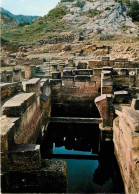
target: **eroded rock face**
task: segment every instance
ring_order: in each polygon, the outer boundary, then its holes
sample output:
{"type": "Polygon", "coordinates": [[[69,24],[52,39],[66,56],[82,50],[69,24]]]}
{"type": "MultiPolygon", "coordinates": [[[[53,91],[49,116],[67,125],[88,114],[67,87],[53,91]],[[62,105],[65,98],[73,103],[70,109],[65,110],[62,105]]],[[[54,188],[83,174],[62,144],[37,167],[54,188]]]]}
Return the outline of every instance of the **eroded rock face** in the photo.
{"type": "MultiPolygon", "coordinates": [[[[64,16],[63,20],[64,20],[72,25],[72,29],[74,29],[74,24],[75,26],[78,22],[79,28],[78,26],[78,31],[83,31],[85,35],[86,34],[92,35],[96,33],[98,34],[107,35],[117,34],[121,35],[123,28],[122,30],[122,25],[127,26],[127,30],[124,32],[128,35],[134,36],[137,32],[137,26],[132,22],[131,18],[130,18],[126,16],[126,12],[129,8],[126,4],[122,3],[122,4],[118,3],[113,0],[98,0],[92,2],[88,1],[84,1],[84,2],[84,4],[80,7],[77,6],[77,1],[61,3],[67,8],[68,12],[69,11],[67,15],[64,16]],[[93,10],[95,10],[96,11],[94,15],[93,14],[93,10]]],[[[81,1],[79,2],[83,2],[83,1],[81,1]]],[[[76,31],[76,30],[77,29],[73,30],[76,31]]]]}

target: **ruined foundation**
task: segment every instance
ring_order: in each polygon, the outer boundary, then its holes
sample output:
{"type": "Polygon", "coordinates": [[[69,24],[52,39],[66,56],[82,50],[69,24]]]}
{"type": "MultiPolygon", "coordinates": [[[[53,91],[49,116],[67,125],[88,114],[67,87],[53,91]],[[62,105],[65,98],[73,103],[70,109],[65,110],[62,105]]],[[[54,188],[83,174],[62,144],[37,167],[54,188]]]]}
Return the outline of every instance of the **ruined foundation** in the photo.
{"type": "Polygon", "coordinates": [[[21,70],[14,70],[13,78],[13,82],[7,83],[5,72],[1,72],[2,80],[1,86],[2,112],[1,121],[2,125],[1,138],[2,184],[2,192],[25,192],[63,193],[67,192],[68,185],[67,174],[67,164],[63,161],[57,161],[51,160],[52,148],[49,140],[45,135],[51,123],[94,124],[99,126],[98,132],[100,135],[98,139],[100,146],[96,149],[99,155],[94,157],[100,157],[100,163],[104,162],[106,155],[103,156],[105,142],[108,147],[113,140],[115,153],[123,180],[126,193],[139,193],[139,177],[138,173],[139,153],[139,81],[138,67],[132,65],[129,61],[120,59],[113,61],[107,57],[103,57],[101,61],[93,61],[74,63],[74,60],[69,60],[67,64],[52,64],[50,79],[45,73],[45,68],[33,66],[30,64],[25,64],[25,79],[21,78],[21,70]],[[46,152],[46,157],[43,156],[43,148],[46,152]]]}

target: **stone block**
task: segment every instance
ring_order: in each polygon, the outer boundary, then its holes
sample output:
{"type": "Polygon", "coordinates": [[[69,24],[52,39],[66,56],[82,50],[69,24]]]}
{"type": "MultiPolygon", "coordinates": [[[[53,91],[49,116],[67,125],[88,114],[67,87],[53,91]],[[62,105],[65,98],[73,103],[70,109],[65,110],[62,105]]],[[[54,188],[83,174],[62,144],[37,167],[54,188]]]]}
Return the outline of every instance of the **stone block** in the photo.
{"type": "Polygon", "coordinates": [[[16,125],[14,124],[20,119],[18,118],[12,118],[6,117],[5,115],[1,117],[0,116],[1,130],[0,134],[1,138],[1,152],[5,154],[9,152],[9,150],[14,144],[14,134],[16,129],[16,125]]]}
{"type": "Polygon", "coordinates": [[[25,75],[25,79],[30,79],[31,77],[31,63],[25,63],[24,65],[25,75]]]}
{"type": "Polygon", "coordinates": [[[52,79],[61,79],[61,72],[52,72],[52,79]]]}
{"type": "Polygon", "coordinates": [[[7,76],[6,78],[7,72],[6,70],[2,70],[1,72],[0,70],[0,78],[1,82],[7,82],[7,76]]]}
{"type": "Polygon", "coordinates": [[[68,67],[75,67],[75,64],[74,59],[70,58],[72,59],[68,59],[68,67]]]}
{"type": "Polygon", "coordinates": [[[1,94],[1,98],[2,100],[7,98],[13,95],[13,94],[17,94],[15,93],[23,91],[23,87],[22,82],[14,82],[12,83],[8,83],[0,84],[1,94]]]}
{"type": "Polygon", "coordinates": [[[74,77],[74,81],[77,82],[88,82],[89,81],[90,83],[91,79],[91,76],[89,75],[77,75],[74,77]]]}
{"type": "Polygon", "coordinates": [[[101,89],[101,94],[113,94],[113,86],[102,86],[101,89]]]}
{"type": "Polygon", "coordinates": [[[102,68],[94,68],[93,71],[93,75],[99,77],[97,76],[101,77],[102,68]]]}
{"type": "Polygon", "coordinates": [[[85,62],[79,62],[77,66],[77,69],[86,69],[88,64],[85,62]]]}
{"type": "Polygon", "coordinates": [[[58,65],[57,64],[53,64],[51,65],[52,69],[52,72],[57,72],[58,65]]]}
{"type": "Polygon", "coordinates": [[[41,158],[40,149],[40,145],[32,144],[21,144],[13,146],[9,153],[9,156],[12,164],[10,168],[7,170],[12,170],[21,171],[31,169],[36,169],[40,168],[41,164],[41,158]]]}
{"type": "Polygon", "coordinates": [[[97,60],[91,60],[93,61],[89,61],[88,65],[88,69],[92,69],[97,68],[102,66],[101,63],[100,59],[99,61],[97,60]]]}
{"type": "Polygon", "coordinates": [[[115,91],[114,94],[114,101],[118,103],[127,102],[128,102],[129,98],[128,99],[129,95],[128,91],[115,91]]]}
{"type": "Polygon", "coordinates": [[[91,69],[80,69],[78,70],[73,70],[72,73],[74,75],[93,75],[93,70],[91,69]]]}
{"type": "Polygon", "coordinates": [[[62,85],[62,80],[60,79],[50,79],[50,86],[56,86],[61,87],[62,85]]]}
{"type": "Polygon", "coordinates": [[[3,108],[3,114],[9,116],[17,117],[22,115],[30,105],[34,102],[36,98],[34,93],[21,93],[23,94],[19,94],[15,96],[9,100],[4,104],[2,108],[3,108]]]}
{"type": "Polygon", "coordinates": [[[21,81],[21,68],[14,68],[13,71],[13,81],[18,82],[16,81],[21,81]]]}
{"type": "Polygon", "coordinates": [[[139,132],[139,111],[138,113],[135,109],[128,107],[122,107],[123,115],[128,122],[130,126],[132,131],[139,132]]]}
{"type": "Polygon", "coordinates": [[[139,110],[139,98],[137,99],[132,99],[132,102],[131,107],[135,109],[135,110],[139,110]]]}
{"type": "Polygon", "coordinates": [[[42,163],[41,167],[38,169],[33,169],[21,171],[14,170],[9,172],[3,173],[2,178],[3,185],[4,185],[9,188],[7,189],[13,192],[11,193],[15,193],[14,190],[17,193],[23,192],[24,193],[29,193],[27,192],[34,193],[67,193],[68,182],[67,173],[67,165],[65,161],[59,161],[43,160],[42,163]]]}
{"type": "Polygon", "coordinates": [[[40,78],[33,78],[35,79],[30,79],[26,84],[26,91],[27,93],[34,92],[36,96],[39,96],[40,94],[40,78]]]}
{"type": "Polygon", "coordinates": [[[68,77],[62,77],[62,85],[66,87],[73,87],[74,85],[74,76],[70,76],[68,77]]]}
{"type": "Polygon", "coordinates": [[[67,77],[72,76],[72,70],[64,70],[63,73],[63,77],[67,77]]]}

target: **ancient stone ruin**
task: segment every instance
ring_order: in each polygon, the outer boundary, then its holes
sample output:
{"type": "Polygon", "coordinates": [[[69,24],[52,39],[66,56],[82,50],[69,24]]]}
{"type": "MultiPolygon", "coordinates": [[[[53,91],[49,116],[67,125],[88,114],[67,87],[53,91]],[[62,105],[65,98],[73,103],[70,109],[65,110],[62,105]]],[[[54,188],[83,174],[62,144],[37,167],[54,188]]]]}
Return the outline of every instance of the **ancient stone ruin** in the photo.
{"type": "MultiPolygon", "coordinates": [[[[138,64],[121,58],[112,60],[108,57],[102,57],[102,60],[80,61],[76,64],[74,59],[69,59],[67,63],[51,63],[49,67],[44,65],[40,66],[24,63],[24,71],[18,68],[14,68],[13,71],[1,71],[1,90],[2,108],[0,121],[2,125],[1,132],[1,167],[2,193],[24,192],[25,193],[64,193],[68,192],[68,173],[66,161],[57,160],[59,161],[51,160],[53,157],[52,148],[49,139],[44,138],[50,123],[58,123],[95,124],[99,125],[99,129],[100,135],[98,139],[100,147],[96,149],[98,154],[91,157],[95,159],[102,157],[104,147],[103,146],[105,142],[113,142],[115,155],[117,160],[126,193],[139,193],[139,99],[139,71],[138,64]],[[43,157],[45,149],[46,158],[43,157]]],[[[106,153],[109,155],[109,148],[106,153]]],[[[104,155],[104,161],[106,156],[104,155]]]]}

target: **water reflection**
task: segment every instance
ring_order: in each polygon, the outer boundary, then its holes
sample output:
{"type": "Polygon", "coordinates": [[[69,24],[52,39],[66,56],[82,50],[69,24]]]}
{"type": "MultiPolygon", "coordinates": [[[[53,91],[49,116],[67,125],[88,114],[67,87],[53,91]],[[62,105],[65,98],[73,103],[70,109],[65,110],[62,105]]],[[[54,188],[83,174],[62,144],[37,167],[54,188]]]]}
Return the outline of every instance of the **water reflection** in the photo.
{"type": "Polygon", "coordinates": [[[123,186],[121,177],[115,159],[113,152],[113,146],[112,142],[102,142],[100,146],[99,141],[100,134],[99,130],[98,125],[82,124],[69,124],[51,123],[49,126],[44,138],[41,147],[42,155],[45,159],[51,157],[55,160],[59,160],[61,159],[67,162],[68,168],[68,193],[110,193],[119,192],[117,193],[123,192],[123,186]],[[95,155],[99,159],[90,158],[95,155]],[[70,154],[70,159],[68,158],[70,154]]]}

